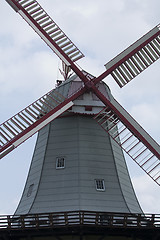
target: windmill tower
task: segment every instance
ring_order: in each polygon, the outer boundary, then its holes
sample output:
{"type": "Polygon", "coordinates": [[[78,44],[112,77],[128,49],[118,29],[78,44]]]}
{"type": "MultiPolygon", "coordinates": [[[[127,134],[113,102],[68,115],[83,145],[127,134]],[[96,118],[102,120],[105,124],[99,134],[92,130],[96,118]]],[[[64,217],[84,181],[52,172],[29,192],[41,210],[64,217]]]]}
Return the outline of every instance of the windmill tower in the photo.
{"type": "MultiPolygon", "coordinates": [[[[160,184],[160,147],[149,135],[127,112],[113,97],[108,86],[101,80],[111,74],[120,87],[124,86],[159,58],[160,54],[160,31],[158,25],[152,30],[127,49],[105,65],[106,71],[97,77],[79,69],[75,63],[84,56],[80,51],[35,0],[6,0],[16,12],[21,15],[60,58],[65,66],[65,81],[1,125],[0,127],[1,133],[1,158],[13,150],[35,133],[39,132],[35,149],[30,169],[24,191],[14,217],[10,222],[9,229],[24,229],[28,228],[33,229],[32,233],[25,232],[27,237],[35,234],[35,227],[51,227],[53,236],[57,235],[66,239],[76,233],[76,237],[91,239],[90,226],[82,227],[85,221],[94,226],[95,239],[103,239],[101,235],[103,231],[104,239],[108,239],[108,234],[116,238],[137,237],[150,237],[150,233],[146,236],[144,231],[140,234],[128,230],[124,233],[118,232],[109,232],[109,227],[135,227],[135,220],[137,228],[143,225],[147,227],[149,222],[153,228],[154,218],[145,218],[136,197],[130,179],[123,154],[123,150],[158,184],[160,184]],[[64,225],[71,228],[60,233],[56,230],[64,225]],[[67,78],[68,69],[72,69],[74,73],[73,77],[67,78]],[[101,230],[97,230],[95,226],[102,226],[101,230]],[[77,225],[82,228],[77,230],[77,225]]],[[[45,233],[39,232],[39,237],[45,233]]],[[[158,237],[156,232],[153,237],[158,237]]]]}
{"type": "MultiPolygon", "coordinates": [[[[74,105],[69,110],[53,121],[44,128],[40,130],[26,186],[21,200],[16,212],[17,215],[32,213],[51,212],[78,211],[83,210],[87,211],[124,212],[142,213],[140,207],[136,199],[130,180],[123,155],[122,150],[118,144],[114,142],[99,124],[100,118],[96,115],[105,107],[92,92],[87,92],[77,98],[74,105]],[[96,121],[92,118],[96,116],[96,121]]],[[[74,93],[71,91],[81,88],[83,83],[76,75],[67,80],[54,90],[57,98],[61,99],[61,92],[65,98],[74,93]]],[[[112,98],[109,89],[104,83],[100,83],[99,87],[108,99],[112,98]]]]}

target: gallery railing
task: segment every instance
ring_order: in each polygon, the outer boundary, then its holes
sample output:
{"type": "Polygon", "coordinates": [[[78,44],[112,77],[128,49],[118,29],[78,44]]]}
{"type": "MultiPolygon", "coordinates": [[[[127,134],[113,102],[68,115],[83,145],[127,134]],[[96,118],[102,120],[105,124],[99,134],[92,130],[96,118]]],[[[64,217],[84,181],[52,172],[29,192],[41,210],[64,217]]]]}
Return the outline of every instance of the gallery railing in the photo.
{"type": "Polygon", "coordinates": [[[27,229],[56,228],[65,227],[84,226],[94,227],[117,228],[160,228],[160,215],[150,214],[139,214],[113,213],[101,212],[79,211],[73,211],[71,212],[49,213],[35,214],[31,214],[16,216],[0,216],[0,230],[21,230],[27,229]]]}

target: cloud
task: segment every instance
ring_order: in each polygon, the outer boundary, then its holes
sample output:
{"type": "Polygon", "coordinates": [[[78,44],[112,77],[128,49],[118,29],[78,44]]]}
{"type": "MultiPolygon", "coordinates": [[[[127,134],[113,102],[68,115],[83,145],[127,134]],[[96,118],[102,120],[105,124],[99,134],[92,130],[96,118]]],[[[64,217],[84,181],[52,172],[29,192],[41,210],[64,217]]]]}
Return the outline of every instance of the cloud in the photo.
{"type": "Polygon", "coordinates": [[[149,129],[150,133],[152,130],[155,134],[157,131],[157,127],[159,122],[160,112],[159,110],[157,113],[157,109],[159,109],[159,105],[158,103],[152,104],[154,105],[147,103],[143,103],[141,104],[136,104],[132,107],[131,114],[134,116],[136,116],[136,118],[139,122],[143,122],[143,124],[145,127],[145,128],[149,129]]]}
{"type": "Polygon", "coordinates": [[[145,174],[140,176],[134,177],[132,179],[133,184],[140,203],[145,213],[154,213],[159,214],[160,212],[159,201],[156,200],[159,199],[159,186],[154,183],[152,179],[151,179],[145,174]]]}

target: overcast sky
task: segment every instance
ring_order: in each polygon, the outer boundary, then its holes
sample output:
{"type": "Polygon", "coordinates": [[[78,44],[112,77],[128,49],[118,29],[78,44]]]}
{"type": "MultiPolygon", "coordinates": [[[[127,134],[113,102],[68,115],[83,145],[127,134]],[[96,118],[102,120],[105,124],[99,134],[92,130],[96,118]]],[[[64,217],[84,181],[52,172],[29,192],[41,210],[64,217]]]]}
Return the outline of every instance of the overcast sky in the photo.
{"type": "MultiPolygon", "coordinates": [[[[139,38],[154,27],[160,23],[160,13],[159,15],[160,4],[159,0],[96,0],[39,0],[39,2],[53,19],[85,55],[85,58],[79,61],[79,65],[87,71],[97,76],[105,70],[104,65],[106,63],[139,38]]],[[[6,120],[50,90],[55,87],[55,80],[61,77],[58,71],[60,61],[55,55],[19,15],[15,13],[5,0],[0,0],[0,94],[1,98],[0,109],[0,122],[2,123],[6,120]]],[[[160,114],[160,62],[159,60],[151,66],[121,90],[111,77],[104,79],[111,89],[113,95],[127,110],[150,134],[160,144],[159,136],[160,132],[159,124],[160,114]]],[[[0,161],[0,214],[13,214],[21,196],[27,175],[34,147],[36,136],[34,136],[0,161]]],[[[160,200],[160,188],[131,160],[127,158],[127,162],[137,196],[144,211],[150,213],[160,213],[159,198],[160,200]]]]}

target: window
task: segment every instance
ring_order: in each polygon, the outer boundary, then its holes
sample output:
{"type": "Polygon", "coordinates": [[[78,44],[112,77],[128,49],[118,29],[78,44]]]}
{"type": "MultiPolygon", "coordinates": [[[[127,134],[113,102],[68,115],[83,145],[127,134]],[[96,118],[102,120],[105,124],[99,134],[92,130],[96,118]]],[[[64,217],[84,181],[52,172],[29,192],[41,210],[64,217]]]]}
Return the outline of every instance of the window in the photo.
{"type": "Polygon", "coordinates": [[[96,186],[96,190],[99,191],[105,191],[105,187],[104,180],[102,179],[96,179],[95,182],[96,186]]]}
{"type": "Polygon", "coordinates": [[[92,106],[85,106],[85,111],[92,111],[92,106]]]}
{"type": "Polygon", "coordinates": [[[56,164],[56,169],[64,169],[65,167],[65,158],[63,157],[57,157],[56,164]]]}
{"type": "Polygon", "coordinates": [[[31,184],[28,189],[27,196],[28,197],[30,197],[32,193],[34,185],[35,184],[31,184]]]}

